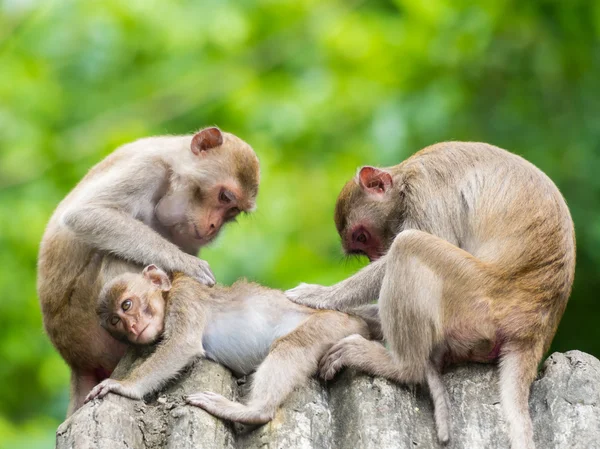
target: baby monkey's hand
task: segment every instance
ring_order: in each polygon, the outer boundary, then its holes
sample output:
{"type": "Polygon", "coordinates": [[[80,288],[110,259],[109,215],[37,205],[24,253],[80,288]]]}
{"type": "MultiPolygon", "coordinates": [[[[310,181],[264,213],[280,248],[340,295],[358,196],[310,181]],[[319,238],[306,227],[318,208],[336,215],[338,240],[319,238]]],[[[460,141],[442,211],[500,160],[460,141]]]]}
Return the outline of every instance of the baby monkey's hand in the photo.
{"type": "Polygon", "coordinates": [[[133,399],[142,399],[142,395],[134,388],[123,382],[112,379],[106,379],[94,387],[85,399],[85,403],[86,403],[96,398],[101,398],[105,396],[110,392],[133,399]]]}

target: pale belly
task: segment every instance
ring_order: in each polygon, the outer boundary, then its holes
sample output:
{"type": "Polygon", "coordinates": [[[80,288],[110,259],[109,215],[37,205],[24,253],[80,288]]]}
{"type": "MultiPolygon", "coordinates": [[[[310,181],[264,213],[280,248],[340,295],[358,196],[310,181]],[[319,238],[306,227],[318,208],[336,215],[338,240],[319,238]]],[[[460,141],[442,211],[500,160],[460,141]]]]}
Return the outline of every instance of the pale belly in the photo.
{"type": "Polygon", "coordinates": [[[254,371],[266,357],[273,342],[296,328],[307,317],[305,313],[290,311],[277,319],[269,318],[270,314],[259,307],[255,309],[244,309],[217,313],[211,317],[204,334],[202,341],[206,357],[227,367],[237,374],[245,375],[254,371]]]}

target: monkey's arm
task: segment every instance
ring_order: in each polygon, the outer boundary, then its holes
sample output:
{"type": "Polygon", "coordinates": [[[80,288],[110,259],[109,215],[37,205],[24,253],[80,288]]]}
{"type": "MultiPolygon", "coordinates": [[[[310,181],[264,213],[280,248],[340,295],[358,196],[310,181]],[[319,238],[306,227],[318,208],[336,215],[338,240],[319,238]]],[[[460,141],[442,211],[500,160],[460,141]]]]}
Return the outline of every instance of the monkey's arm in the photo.
{"type": "Polygon", "coordinates": [[[362,269],[354,275],[332,286],[328,287],[311,284],[301,284],[296,288],[286,291],[286,295],[291,301],[314,308],[325,309],[333,309],[342,311],[346,311],[351,308],[368,303],[378,298],[386,268],[387,255],[383,257],[362,269]]]}
{"type": "Polygon", "coordinates": [[[164,238],[147,225],[122,211],[106,206],[95,205],[75,208],[67,212],[63,217],[64,224],[80,238],[92,246],[101,250],[109,252],[121,258],[143,265],[153,263],[168,271],[181,271],[207,285],[214,285],[215,280],[207,262],[185,253],[174,244],[164,238]]]}
{"type": "Polygon", "coordinates": [[[150,354],[150,347],[145,347],[141,348],[133,346],[129,346],[126,353],[121,359],[110,377],[112,379],[121,380],[125,378],[130,371],[136,366],[140,365],[150,354]]]}
{"type": "Polygon", "coordinates": [[[121,380],[110,378],[95,386],[86,398],[85,403],[96,398],[101,398],[110,392],[134,399],[140,399],[149,394],[156,391],[163,385],[176,375],[195,359],[204,355],[199,341],[194,344],[188,342],[180,343],[171,340],[162,342],[151,356],[134,369],[121,380]]]}

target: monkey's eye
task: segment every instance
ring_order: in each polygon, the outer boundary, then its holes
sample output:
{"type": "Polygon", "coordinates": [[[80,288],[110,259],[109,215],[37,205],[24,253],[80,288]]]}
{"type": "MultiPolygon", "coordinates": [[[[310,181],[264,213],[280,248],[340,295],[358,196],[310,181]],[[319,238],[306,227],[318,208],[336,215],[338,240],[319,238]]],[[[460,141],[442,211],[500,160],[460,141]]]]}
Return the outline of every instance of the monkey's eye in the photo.
{"type": "Polygon", "coordinates": [[[222,189],[219,194],[219,201],[224,204],[228,204],[235,200],[235,197],[232,192],[229,191],[225,189],[222,189]]]}
{"type": "Polygon", "coordinates": [[[119,323],[120,319],[119,317],[115,315],[110,320],[110,324],[114,326],[115,326],[119,323]]]}
{"type": "Polygon", "coordinates": [[[132,301],[130,299],[126,299],[128,300],[123,301],[121,305],[122,310],[125,311],[129,310],[130,309],[132,305],[132,301]]]}
{"type": "Polygon", "coordinates": [[[360,227],[360,228],[354,231],[352,235],[352,241],[359,244],[364,245],[368,243],[370,239],[370,235],[368,231],[362,227],[360,227]]]}

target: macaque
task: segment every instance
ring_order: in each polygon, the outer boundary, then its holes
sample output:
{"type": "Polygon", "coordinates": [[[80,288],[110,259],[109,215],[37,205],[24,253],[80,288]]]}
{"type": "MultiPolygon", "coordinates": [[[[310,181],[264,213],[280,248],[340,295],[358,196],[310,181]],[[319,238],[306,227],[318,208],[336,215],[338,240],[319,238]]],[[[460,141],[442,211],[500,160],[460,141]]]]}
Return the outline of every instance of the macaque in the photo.
{"type": "Polygon", "coordinates": [[[214,285],[214,278],[207,263],[196,256],[198,250],[216,237],[223,224],[234,220],[239,213],[253,210],[259,183],[259,162],[251,147],[235,136],[215,128],[206,128],[193,135],[155,137],[142,139],[122,146],[93,168],[59,205],[50,220],[41,243],[38,262],[38,292],[46,330],[52,342],[71,369],[71,399],[67,416],[80,407],[92,387],[109,376],[128,346],[112,338],[99,324],[95,311],[97,297],[104,283],[124,272],[135,271],[152,262],[160,263],[165,270],[182,272],[206,285],[214,285]]]}
{"type": "Polygon", "coordinates": [[[498,362],[501,403],[508,423],[512,448],[534,448],[533,430],[528,403],[530,385],[536,376],[538,364],[549,347],[567,303],[574,278],[575,256],[574,227],[565,201],[552,181],[531,163],[502,149],[483,143],[446,142],[426,148],[397,166],[384,169],[365,167],[341,191],[335,208],[335,223],[346,252],[366,255],[373,262],[353,276],[331,287],[303,284],[287,292],[287,296],[297,303],[321,309],[345,310],[378,298],[382,329],[389,348],[358,335],[349,336],[332,347],[325,356],[320,369],[322,378],[330,379],[343,367],[351,367],[403,383],[421,383],[434,370],[439,373],[445,364],[467,361],[498,362]]]}
{"type": "Polygon", "coordinates": [[[220,418],[247,424],[264,424],[272,419],[278,407],[293,390],[317,372],[319,360],[334,343],[350,335],[359,335],[363,338],[381,335],[376,304],[351,310],[351,315],[335,311],[320,311],[290,302],[283,292],[240,280],[230,287],[217,286],[209,288],[180,273],[175,273],[172,283],[166,273],[152,264],[140,273],[126,273],[107,283],[99,295],[97,311],[101,324],[115,338],[132,344],[132,348],[122,362],[126,365],[133,361],[141,347],[159,340],[153,353],[130,371],[106,380],[94,387],[86,400],[99,398],[111,392],[135,399],[140,399],[157,390],[196,358],[205,357],[220,363],[239,375],[245,375],[255,371],[248,404],[237,403],[213,392],[203,392],[190,395],[186,398],[187,403],[199,407],[220,418]]]}

